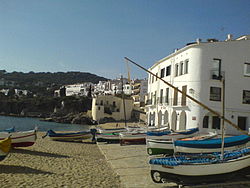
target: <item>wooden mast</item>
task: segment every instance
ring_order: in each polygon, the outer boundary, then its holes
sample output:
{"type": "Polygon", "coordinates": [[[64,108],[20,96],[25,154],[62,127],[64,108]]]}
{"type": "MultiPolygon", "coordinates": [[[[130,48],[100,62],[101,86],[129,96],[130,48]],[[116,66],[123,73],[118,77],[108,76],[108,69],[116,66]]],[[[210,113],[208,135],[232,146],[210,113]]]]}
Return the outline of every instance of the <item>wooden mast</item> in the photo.
{"type": "Polygon", "coordinates": [[[159,79],[169,86],[170,87],[176,90],[181,93],[181,94],[185,96],[194,102],[201,106],[215,115],[222,119],[227,123],[231,125],[238,130],[244,134],[248,135],[248,132],[245,131],[240,129],[237,125],[232,122],[219,113],[209,107],[192,97],[187,94],[188,93],[183,92],[171,84],[161,78],[155,74],[151,72],[145,68],[133,61],[126,57],[125,56],[125,60],[126,60],[137,66],[150,74],[154,76],[158,79],[159,79]]]}

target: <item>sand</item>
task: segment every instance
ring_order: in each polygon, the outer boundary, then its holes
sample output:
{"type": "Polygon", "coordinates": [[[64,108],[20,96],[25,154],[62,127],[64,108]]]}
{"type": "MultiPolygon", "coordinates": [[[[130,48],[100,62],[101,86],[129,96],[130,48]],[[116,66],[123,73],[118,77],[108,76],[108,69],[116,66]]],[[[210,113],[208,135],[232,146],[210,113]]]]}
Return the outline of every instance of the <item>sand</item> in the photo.
{"type": "Polygon", "coordinates": [[[54,188],[52,187],[76,188],[81,187],[92,188],[96,187],[101,188],[101,187],[108,188],[110,187],[115,188],[121,188],[119,176],[116,175],[111,167],[107,162],[96,144],[92,144],[90,140],[82,143],[52,141],[47,137],[43,139],[41,137],[45,134],[39,131],[37,141],[33,146],[13,149],[6,159],[0,162],[0,188],[12,188],[16,187],[20,188],[25,187],[31,187],[42,188],[47,187],[54,188]]]}

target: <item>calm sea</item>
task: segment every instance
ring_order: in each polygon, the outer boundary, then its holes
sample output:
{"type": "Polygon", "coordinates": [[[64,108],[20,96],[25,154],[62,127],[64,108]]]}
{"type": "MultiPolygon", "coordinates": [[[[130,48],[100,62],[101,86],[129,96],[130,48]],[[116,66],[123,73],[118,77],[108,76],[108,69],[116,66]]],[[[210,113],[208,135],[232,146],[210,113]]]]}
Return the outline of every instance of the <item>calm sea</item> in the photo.
{"type": "Polygon", "coordinates": [[[34,129],[37,125],[39,131],[46,131],[50,129],[52,129],[56,131],[81,131],[88,130],[90,126],[86,125],[68,124],[64,124],[52,122],[49,122],[39,121],[39,119],[33,118],[24,118],[14,117],[4,116],[0,116],[0,131],[5,129],[10,128],[14,126],[17,131],[22,131],[34,129]]]}

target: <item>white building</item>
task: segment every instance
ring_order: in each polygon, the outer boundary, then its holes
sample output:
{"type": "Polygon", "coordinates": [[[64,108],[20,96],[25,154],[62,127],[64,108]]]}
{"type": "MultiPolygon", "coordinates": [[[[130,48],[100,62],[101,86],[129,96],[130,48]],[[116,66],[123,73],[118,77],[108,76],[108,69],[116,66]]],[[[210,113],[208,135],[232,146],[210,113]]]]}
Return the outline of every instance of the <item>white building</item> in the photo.
{"type": "Polygon", "coordinates": [[[134,100],[134,106],[139,108],[140,107],[144,107],[145,105],[145,98],[147,94],[148,88],[148,81],[146,80],[133,80],[132,83],[132,97],[134,100]]]}
{"type": "Polygon", "coordinates": [[[112,118],[118,121],[123,120],[125,119],[125,116],[126,114],[126,120],[127,120],[131,119],[132,109],[133,111],[133,100],[131,99],[124,99],[124,102],[123,104],[123,99],[121,98],[110,95],[105,95],[107,96],[97,96],[93,98],[92,103],[92,116],[93,120],[98,121],[106,117],[107,118],[112,118]],[[124,103],[125,103],[125,113],[124,115],[124,103]]]}
{"type": "Polygon", "coordinates": [[[87,96],[90,88],[91,87],[94,85],[91,83],[89,83],[85,82],[87,83],[77,84],[67,85],[65,86],[66,92],[66,96],[87,96]]]}
{"type": "MultiPolygon", "coordinates": [[[[231,34],[226,41],[209,40],[208,42],[202,42],[198,39],[197,42],[189,44],[155,63],[149,70],[163,79],[176,87],[183,92],[189,95],[218,112],[222,111],[222,86],[221,77],[225,78],[225,117],[230,120],[244,130],[249,130],[250,126],[250,35],[241,37],[233,41],[231,34]]],[[[176,130],[198,127],[205,132],[221,128],[221,124],[220,119],[195,103],[188,99],[183,95],[153,76],[149,75],[148,84],[147,116],[148,124],[158,126],[165,126],[170,125],[170,128],[176,130]]],[[[226,123],[226,133],[237,134],[240,132],[230,125],[226,123]]]]}

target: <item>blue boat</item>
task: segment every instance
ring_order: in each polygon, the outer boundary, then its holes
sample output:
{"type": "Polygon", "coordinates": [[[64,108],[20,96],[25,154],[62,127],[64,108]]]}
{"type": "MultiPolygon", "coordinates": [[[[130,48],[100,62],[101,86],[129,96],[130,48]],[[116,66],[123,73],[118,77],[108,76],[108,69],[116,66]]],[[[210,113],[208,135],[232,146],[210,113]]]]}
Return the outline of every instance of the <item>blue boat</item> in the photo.
{"type": "MultiPolygon", "coordinates": [[[[175,150],[176,152],[187,153],[204,153],[221,152],[222,140],[221,138],[216,138],[218,139],[198,140],[178,140],[174,141],[175,150]]],[[[233,150],[247,147],[248,141],[249,143],[250,137],[247,135],[239,135],[241,136],[236,136],[226,137],[224,140],[224,149],[227,150],[233,150]]]]}
{"type": "Polygon", "coordinates": [[[47,131],[46,135],[43,136],[43,138],[47,136],[49,136],[51,140],[60,141],[80,141],[86,139],[92,138],[94,134],[94,133],[93,129],[88,131],[71,132],[65,132],[57,133],[51,129],[47,131]]]}
{"type": "Polygon", "coordinates": [[[170,130],[172,131],[167,130],[163,131],[148,131],[147,134],[147,139],[163,139],[168,140],[172,139],[176,140],[177,139],[189,137],[194,136],[199,133],[199,128],[191,128],[191,129],[176,131],[170,130]]]}

